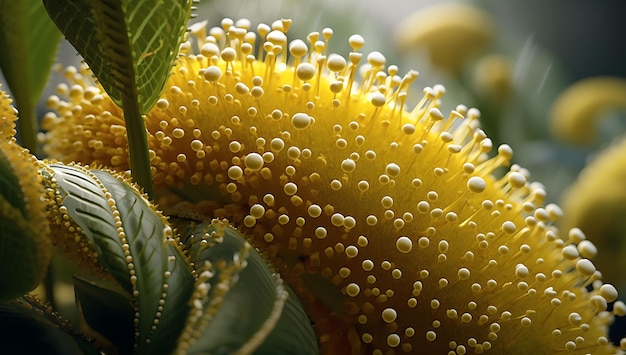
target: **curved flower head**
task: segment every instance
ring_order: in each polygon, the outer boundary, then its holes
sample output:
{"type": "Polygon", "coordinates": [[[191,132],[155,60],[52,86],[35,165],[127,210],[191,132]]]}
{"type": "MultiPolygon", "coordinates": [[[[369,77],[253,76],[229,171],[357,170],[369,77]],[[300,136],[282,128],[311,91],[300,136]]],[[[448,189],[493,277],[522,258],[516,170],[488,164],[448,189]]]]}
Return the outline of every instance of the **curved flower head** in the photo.
{"type": "MultiPolygon", "coordinates": [[[[579,354],[616,352],[607,338],[607,327],[613,318],[606,305],[617,297],[613,285],[603,285],[593,263],[575,247],[585,238],[577,229],[562,236],[552,223],[562,215],[557,205],[542,206],[545,193],[540,184],[529,182],[528,171],[515,165],[500,178],[492,172],[510,164],[513,149],[504,144],[491,159],[492,142],[478,126],[479,111],[461,105],[445,116],[439,109],[444,87],[426,88],[420,101],[409,106],[408,89],[417,72],[403,75],[379,53],[361,54],[363,39],[358,34],[349,38],[353,51],[344,56],[325,52],[333,31],[309,34],[307,41],[286,39],[290,21],[258,26],[256,33],[249,30],[250,22],[225,20],[198,41],[199,53],[191,54],[191,44],[185,44],[162,97],[146,118],[155,187],[164,208],[225,217],[240,228],[296,290],[307,307],[325,352],[386,354],[419,351],[434,353],[553,353],[566,350],[579,354]],[[365,74],[361,83],[354,80],[359,70],[365,74]]],[[[125,132],[119,109],[99,90],[71,71],[72,82],[59,88],[68,101],[53,97],[48,101],[59,113],[47,116],[47,151],[55,158],[105,164],[127,170],[125,132]]],[[[615,310],[622,313],[625,307],[619,302],[615,310]]]]}
{"type": "Polygon", "coordinates": [[[37,160],[25,149],[20,146],[14,137],[15,132],[16,111],[10,106],[11,101],[5,93],[0,90],[0,271],[0,285],[0,301],[18,297],[35,288],[44,277],[51,255],[51,244],[49,238],[50,231],[46,222],[46,215],[45,206],[41,199],[44,193],[37,170],[37,160]]]}

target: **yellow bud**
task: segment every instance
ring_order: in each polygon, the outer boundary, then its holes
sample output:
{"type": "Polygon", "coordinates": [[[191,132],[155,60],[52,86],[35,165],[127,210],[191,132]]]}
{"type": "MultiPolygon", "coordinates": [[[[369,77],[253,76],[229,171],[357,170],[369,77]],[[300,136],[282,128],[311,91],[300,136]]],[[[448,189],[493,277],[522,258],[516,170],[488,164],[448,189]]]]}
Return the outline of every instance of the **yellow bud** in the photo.
{"type": "Polygon", "coordinates": [[[550,117],[551,130],[556,137],[566,142],[582,144],[591,144],[596,137],[597,133],[597,121],[605,116],[608,111],[619,108],[626,109],[626,79],[614,77],[594,77],[585,79],[574,84],[561,94],[552,106],[550,117]]]}
{"type": "Polygon", "coordinates": [[[396,43],[401,50],[408,50],[416,48],[423,48],[427,50],[433,64],[441,68],[455,72],[459,70],[469,57],[484,49],[491,42],[494,32],[494,27],[492,19],[488,14],[474,6],[458,3],[447,3],[445,4],[438,4],[421,9],[405,18],[396,28],[395,35],[396,43]]]}
{"type": "Polygon", "coordinates": [[[474,72],[474,85],[477,91],[482,94],[490,100],[499,103],[504,103],[512,93],[513,89],[513,83],[512,79],[513,73],[513,65],[510,59],[501,55],[489,55],[480,59],[477,63],[474,72]]]}
{"type": "Polygon", "coordinates": [[[593,260],[602,271],[604,280],[619,285],[626,285],[622,270],[626,267],[626,221],[623,217],[626,213],[626,167],[626,139],[622,139],[619,143],[607,149],[598,156],[582,171],[578,179],[568,190],[564,196],[562,205],[565,212],[562,222],[566,230],[575,226],[580,228],[590,241],[598,245],[598,253],[593,260]]]}

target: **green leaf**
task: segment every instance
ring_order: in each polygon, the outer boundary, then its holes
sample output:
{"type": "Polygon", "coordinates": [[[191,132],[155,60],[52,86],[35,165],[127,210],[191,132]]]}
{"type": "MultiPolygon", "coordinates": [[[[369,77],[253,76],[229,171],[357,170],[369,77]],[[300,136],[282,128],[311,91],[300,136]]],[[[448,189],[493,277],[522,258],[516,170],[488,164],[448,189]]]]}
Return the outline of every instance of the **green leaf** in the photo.
{"type": "Polygon", "coordinates": [[[76,299],[80,310],[85,320],[89,327],[105,337],[116,345],[120,349],[120,353],[131,353],[133,348],[134,339],[133,313],[132,300],[130,295],[126,293],[122,293],[112,288],[105,285],[100,281],[89,280],[79,275],[73,275],[74,287],[76,299]]]}
{"type": "Polygon", "coordinates": [[[154,105],[160,96],[183,38],[191,12],[191,0],[44,0],[44,4],[54,22],[85,60],[106,92],[124,111],[130,156],[130,168],[136,182],[145,189],[148,195],[152,195],[152,181],[145,123],[143,117],[154,105]]]}
{"type": "Polygon", "coordinates": [[[85,60],[111,98],[121,107],[124,95],[137,99],[142,113],[148,112],[156,102],[163,88],[183,37],[191,9],[191,0],[92,0],[45,0],[44,3],[52,19],[85,60]]]}
{"type": "Polygon", "coordinates": [[[83,233],[97,251],[100,261],[114,278],[130,294],[132,290],[127,262],[123,253],[122,243],[118,234],[113,213],[101,185],[86,169],[76,166],[68,166],[60,164],[51,164],[47,166],[54,172],[50,177],[44,175],[44,178],[55,179],[57,188],[63,198],[62,203],[74,221],[80,226],[83,233]]]}
{"type": "Polygon", "coordinates": [[[100,261],[111,274],[133,298],[137,336],[136,345],[139,354],[151,354],[170,353],[186,319],[194,280],[187,260],[174,237],[173,232],[162,215],[140,194],[138,190],[120,175],[114,176],[107,172],[57,164],[50,164],[57,187],[63,199],[62,203],[70,216],[79,226],[98,252],[100,261]]]}
{"type": "Polygon", "coordinates": [[[318,339],[314,332],[307,314],[306,313],[303,306],[294,292],[290,288],[285,287],[289,294],[282,313],[275,327],[262,344],[254,353],[255,355],[265,354],[269,355],[290,354],[303,354],[315,355],[319,353],[318,339]]]}
{"type": "Polygon", "coordinates": [[[51,250],[45,207],[41,199],[43,189],[38,180],[35,158],[27,151],[18,145],[13,138],[5,137],[0,133],[0,286],[0,300],[6,300],[18,297],[35,288],[44,276],[50,260],[51,250]]]}
{"type": "Polygon", "coordinates": [[[81,355],[100,354],[90,343],[71,329],[68,322],[60,318],[59,315],[30,295],[26,295],[12,302],[0,302],[0,343],[2,347],[3,353],[20,354],[81,355]]]}
{"type": "Polygon", "coordinates": [[[42,258],[41,254],[45,251],[41,251],[39,231],[33,229],[28,220],[20,211],[18,207],[12,206],[3,195],[0,195],[0,286],[0,300],[7,300],[15,298],[35,288],[39,282],[43,279],[44,273],[48,265],[49,257],[42,258]]]}
{"type": "Polygon", "coordinates": [[[66,37],[83,57],[109,96],[124,110],[130,155],[130,166],[134,178],[146,191],[148,195],[152,195],[152,183],[147,140],[143,115],[153,107],[161,94],[186,30],[186,24],[190,16],[192,0],[44,0],[45,7],[53,20],[66,37]]]}
{"type": "Polygon", "coordinates": [[[6,149],[3,143],[0,147],[0,196],[6,201],[7,205],[18,210],[19,214],[27,214],[26,207],[24,203],[24,195],[20,185],[19,178],[16,171],[14,171],[14,165],[12,164],[11,157],[14,153],[14,150],[6,149]]]}
{"type": "Polygon", "coordinates": [[[6,0],[0,0],[0,49],[0,67],[14,97],[20,113],[22,144],[31,151],[35,152],[37,147],[36,134],[38,130],[35,112],[35,107],[45,87],[61,36],[54,24],[48,16],[40,0],[24,0],[20,1],[6,0]]]}
{"type": "Polygon", "coordinates": [[[207,261],[215,267],[211,270],[214,275],[208,282],[213,290],[203,302],[205,313],[214,313],[195,343],[188,350],[188,354],[228,354],[232,353],[279,354],[318,354],[317,340],[305,311],[297,298],[283,284],[279,276],[270,270],[265,260],[231,227],[213,224],[210,229],[201,224],[189,233],[193,236],[186,239],[191,260],[198,266],[207,261]],[[215,245],[200,237],[205,229],[209,234],[217,232],[214,236],[215,245]],[[224,296],[220,291],[227,285],[229,289],[224,296]],[[236,268],[234,273],[225,263],[236,268]],[[230,279],[226,285],[222,282],[226,278],[230,279]]]}

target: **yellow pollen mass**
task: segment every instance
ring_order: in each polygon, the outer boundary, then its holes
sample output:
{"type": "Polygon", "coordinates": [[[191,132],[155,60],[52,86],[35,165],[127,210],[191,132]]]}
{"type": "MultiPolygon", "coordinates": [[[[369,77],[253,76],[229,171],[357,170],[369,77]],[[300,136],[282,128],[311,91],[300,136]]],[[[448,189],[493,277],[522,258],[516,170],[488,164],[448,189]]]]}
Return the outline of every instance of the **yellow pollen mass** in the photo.
{"type": "MultiPolygon", "coordinates": [[[[495,353],[502,354],[532,354],[536,353],[613,354],[618,349],[608,342],[606,328],[613,316],[626,314],[626,306],[618,305],[611,314],[603,306],[618,296],[613,285],[604,285],[591,259],[597,252],[578,229],[563,233],[553,225],[562,213],[555,205],[543,206],[546,193],[541,185],[530,182],[528,172],[516,166],[501,176],[493,172],[510,165],[514,153],[507,144],[496,148],[479,126],[479,110],[460,105],[445,116],[440,107],[446,89],[439,85],[424,89],[422,97],[410,97],[408,89],[418,74],[412,70],[403,75],[380,52],[360,53],[365,41],[359,34],[347,40],[353,51],[342,55],[326,53],[332,32],[312,33],[307,40],[289,39],[285,27],[259,26],[259,46],[247,36],[249,30],[227,20],[221,31],[225,36],[199,39],[200,56],[188,48],[179,56],[159,102],[145,117],[157,203],[173,215],[181,205],[207,217],[227,218],[244,233],[301,298],[312,321],[323,353],[398,354],[419,351],[435,354],[495,353]]],[[[47,101],[56,112],[45,116],[45,151],[54,159],[109,165],[115,160],[115,169],[128,169],[123,115],[106,94],[90,84],[84,72],[69,78],[81,88],[47,101]]]]}

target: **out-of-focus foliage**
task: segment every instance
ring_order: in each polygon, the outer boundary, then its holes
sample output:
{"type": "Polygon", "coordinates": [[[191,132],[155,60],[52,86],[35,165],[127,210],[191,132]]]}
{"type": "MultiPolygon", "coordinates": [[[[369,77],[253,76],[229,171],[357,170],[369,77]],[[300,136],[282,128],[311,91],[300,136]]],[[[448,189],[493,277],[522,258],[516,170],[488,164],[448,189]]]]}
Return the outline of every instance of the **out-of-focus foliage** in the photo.
{"type": "Polygon", "coordinates": [[[36,105],[40,99],[48,78],[55,56],[61,34],[48,16],[41,0],[29,0],[19,1],[1,0],[0,5],[0,47],[2,51],[0,55],[0,69],[3,74],[20,111],[22,145],[36,153],[37,147],[36,136],[37,128],[36,105]]]}

